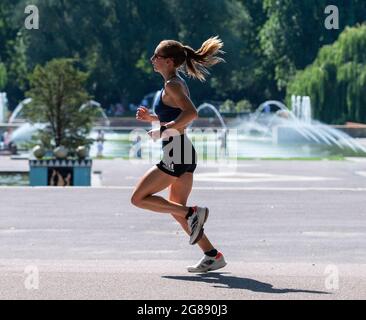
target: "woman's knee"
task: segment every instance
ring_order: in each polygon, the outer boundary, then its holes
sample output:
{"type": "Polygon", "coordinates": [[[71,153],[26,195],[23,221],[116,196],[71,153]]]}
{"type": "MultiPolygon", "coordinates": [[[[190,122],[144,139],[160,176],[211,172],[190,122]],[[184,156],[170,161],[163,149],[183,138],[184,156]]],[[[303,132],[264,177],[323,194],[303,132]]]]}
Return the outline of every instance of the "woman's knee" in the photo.
{"type": "Polygon", "coordinates": [[[145,197],[141,195],[138,193],[134,193],[131,197],[130,202],[131,200],[132,205],[137,206],[135,207],[140,207],[143,201],[146,196],[145,197]]]}
{"type": "Polygon", "coordinates": [[[136,195],[132,195],[130,200],[132,205],[137,206],[137,208],[139,203],[139,199],[136,195]]]}

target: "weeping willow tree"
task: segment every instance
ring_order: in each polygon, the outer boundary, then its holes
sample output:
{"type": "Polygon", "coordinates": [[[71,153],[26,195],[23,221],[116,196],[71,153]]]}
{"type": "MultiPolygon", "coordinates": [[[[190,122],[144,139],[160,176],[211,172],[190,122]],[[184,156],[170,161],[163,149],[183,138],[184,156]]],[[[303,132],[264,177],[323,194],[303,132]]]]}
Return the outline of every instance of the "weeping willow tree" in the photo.
{"type": "Polygon", "coordinates": [[[333,124],[340,124],[346,121],[362,122],[366,123],[366,25],[350,28],[346,28],[339,38],[334,44],[325,46],[320,50],[316,59],[313,64],[309,66],[304,70],[298,72],[287,88],[287,102],[289,102],[292,95],[306,95],[311,97],[314,113],[314,117],[322,121],[333,124]]]}

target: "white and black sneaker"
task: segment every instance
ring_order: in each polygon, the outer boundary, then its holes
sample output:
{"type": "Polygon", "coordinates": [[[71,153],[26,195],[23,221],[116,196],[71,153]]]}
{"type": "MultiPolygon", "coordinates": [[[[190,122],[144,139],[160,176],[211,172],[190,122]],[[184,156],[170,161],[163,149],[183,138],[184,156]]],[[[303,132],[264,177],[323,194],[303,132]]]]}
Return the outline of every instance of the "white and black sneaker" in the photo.
{"type": "Polygon", "coordinates": [[[193,213],[187,220],[190,233],[190,239],[189,243],[192,245],[196,244],[202,237],[204,232],[203,226],[207,219],[209,214],[209,209],[207,208],[196,207],[198,206],[194,207],[193,208],[194,212],[193,213]]]}
{"type": "Polygon", "coordinates": [[[188,272],[193,273],[203,273],[220,269],[226,266],[227,264],[222,253],[218,252],[216,256],[212,257],[205,255],[204,256],[196,265],[187,267],[188,272]]]}

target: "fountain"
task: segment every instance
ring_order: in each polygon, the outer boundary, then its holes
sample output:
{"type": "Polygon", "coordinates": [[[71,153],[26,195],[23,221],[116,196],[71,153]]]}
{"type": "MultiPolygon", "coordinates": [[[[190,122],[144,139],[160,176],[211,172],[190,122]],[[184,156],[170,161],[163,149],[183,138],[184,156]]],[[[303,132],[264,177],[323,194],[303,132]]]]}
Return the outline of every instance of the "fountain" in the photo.
{"type": "Polygon", "coordinates": [[[90,107],[96,107],[100,112],[101,113],[104,120],[104,125],[109,127],[110,125],[110,121],[104,110],[101,106],[101,104],[93,100],[90,100],[81,106],[79,110],[80,112],[84,110],[85,108],[90,107]]]}
{"type": "Polygon", "coordinates": [[[303,97],[299,96],[294,96],[294,94],[291,98],[293,114],[294,114],[296,118],[302,121],[310,124],[312,119],[311,108],[311,102],[310,97],[306,96],[303,97]]]}
{"type": "Polygon", "coordinates": [[[8,122],[9,124],[14,123],[16,119],[21,112],[25,105],[29,104],[32,100],[31,98],[27,98],[20,102],[16,108],[15,108],[10,117],[8,122]]]}
{"type": "MultiPolygon", "coordinates": [[[[18,128],[12,132],[9,138],[9,142],[12,142],[18,144],[24,142],[29,141],[32,137],[38,130],[42,130],[47,127],[48,123],[35,123],[37,124],[24,123],[18,128]]],[[[100,112],[104,121],[104,125],[108,126],[110,125],[110,121],[108,117],[101,106],[101,104],[93,100],[90,100],[82,105],[79,109],[81,113],[85,108],[90,107],[96,107],[100,112]]],[[[16,121],[20,115],[23,108],[33,100],[31,98],[27,98],[19,103],[17,107],[14,110],[8,122],[10,124],[16,122],[16,121]]]]}
{"type": "Polygon", "coordinates": [[[260,105],[256,111],[250,116],[249,121],[240,124],[238,128],[243,130],[245,136],[255,136],[272,141],[272,145],[280,147],[286,147],[295,149],[298,147],[308,150],[309,148],[326,150],[329,149],[337,149],[346,154],[348,149],[354,154],[366,153],[366,148],[343,132],[317,121],[311,119],[311,102],[309,97],[292,96],[292,112],[283,103],[276,101],[267,101],[260,105]]]}
{"type": "Polygon", "coordinates": [[[259,118],[262,113],[264,112],[267,114],[271,113],[272,109],[271,106],[275,106],[277,108],[276,112],[280,110],[287,111],[289,111],[287,107],[281,102],[273,100],[270,100],[265,102],[260,105],[252,116],[251,118],[255,121],[259,118]]]}
{"type": "Polygon", "coordinates": [[[202,103],[197,109],[197,113],[198,113],[202,110],[206,108],[207,108],[213,111],[218,118],[221,124],[223,130],[227,131],[227,125],[225,123],[223,118],[218,110],[212,105],[208,103],[202,103]]]}
{"type": "MultiPolygon", "coordinates": [[[[306,98],[296,98],[298,111],[291,111],[282,103],[278,101],[267,101],[260,105],[258,109],[246,118],[239,118],[226,124],[223,117],[215,106],[207,103],[202,104],[196,109],[200,115],[203,109],[210,109],[218,119],[222,129],[214,127],[198,128],[199,122],[194,122],[188,128],[188,133],[191,137],[198,152],[202,151],[209,159],[217,159],[217,155],[223,159],[228,155],[230,159],[236,157],[241,158],[307,158],[311,157],[324,158],[341,155],[345,156],[362,155],[366,154],[366,149],[353,139],[341,131],[311,119],[311,106],[310,99],[306,98]],[[227,153],[217,153],[224,148],[227,148],[227,153]]],[[[128,134],[121,131],[115,130],[105,146],[104,155],[118,157],[127,156],[130,145],[128,134]]],[[[147,140],[143,146],[144,150],[152,149],[147,140]]],[[[154,94],[156,100],[160,91],[154,94]]],[[[159,149],[159,144],[152,147],[159,149]]]]}
{"type": "MultiPolygon", "coordinates": [[[[189,126],[188,131],[198,150],[200,147],[209,159],[217,158],[218,150],[226,152],[219,155],[223,158],[227,155],[232,158],[236,156],[240,158],[307,158],[311,157],[322,158],[327,158],[331,156],[366,156],[366,148],[343,132],[311,118],[311,102],[309,97],[294,97],[292,99],[292,106],[291,110],[281,102],[272,100],[262,103],[250,116],[239,117],[226,123],[216,107],[208,103],[201,104],[197,109],[199,114],[206,109],[212,111],[222,128],[210,126],[206,128],[197,128],[198,121],[189,126]]],[[[104,145],[103,155],[110,157],[128,157],[131,142],[126,128],[116,129],[106,134],[106,141],[104,145]]],[[[21,137],[30,136],[32,130],[37,130],[28,124],[15,131],[12,136],[17,142],[21,137]]],[[[159,145],[154,143],[151,147],[148,141],[143,141],[143,150],[152,149],[159,151],[159,145]]],[[[154,99],[152,111],[160,93],[159,90],[148,97],[154,99]]],[[[96,155],[96,145],[93,145],[90,151],[91,157],[96,155]]],[[[101,107],[96,101],[89,103],[95,107],[101,107]]],[[[93,138],[97,133],[93,131],[89,137],[93,138]]],[[[22,101],[23,106],[28,101],[22,101]]],[[[86,103],[80,109],[86,108],[86,103]]],[[[102,118],[107,119],[106,114],[102,118]]]]}
{"type": "Polygon", "coordinates": [[[47,123],[38,123],[32,124],[28,123],[24,123],[19,127],[12,132],[11,133],[9,138],[9,142],[14,142],[12,143],[20,144],[31,140],[33,135],[39,130],[43,130],[47,127],[47,123]]]}
{"type": "MultiPolygon", "coordinates": [[[[226,159],[231,156],[234,158],[236,157],[236,153],[235,155],[228,153],[228,149],[234,151],[236,152],[235,148],[228,148],[228,141],[229,131],[227,126],[222,116],[216,107],[211,104],[207,103],[202,103],[197,109],[198,115],[202,110],[207,109],[213,111],[216,116],[219,120],[221,125],[221,129],[220,133],[216,128],[216,134],[213,135],[213,140],[210,144],[208,140],[206,142],[206,151],[209,155],[210,152],[209,147],[211,147],[211,154],[213,154],[215,160],[222,158],[222,159],[226,159]]],[[[203,132],[199,134],[209,136],[213,134],[212,130],[206,128],[203,132]]],[[[197,147],[204,153],[204,148],[197,147]]],[[[189,129],[191,128],[193,123],[191,123],[188,128],[189,129]]],[[[197,130],[192,131],[197,135],[197,130]]]]}

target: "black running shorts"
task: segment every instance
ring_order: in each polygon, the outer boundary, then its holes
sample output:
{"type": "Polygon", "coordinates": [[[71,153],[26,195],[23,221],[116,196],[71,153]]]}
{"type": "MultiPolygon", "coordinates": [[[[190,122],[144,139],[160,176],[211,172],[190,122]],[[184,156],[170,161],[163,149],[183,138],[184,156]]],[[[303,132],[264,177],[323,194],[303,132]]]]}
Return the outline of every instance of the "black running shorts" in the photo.
{"type": "Polygon", "coordinates": [[[156,165],[160,170],[170,175],[175,177],[179,177],[187,172],[193,173],[195,171],[197,164],[197,154],[195,149],[192,143],[186,135],[182,134],[183,135],[172,136],[168,138],[164,138],[162,142],[163,154],[163,159],[156,165]]]}

